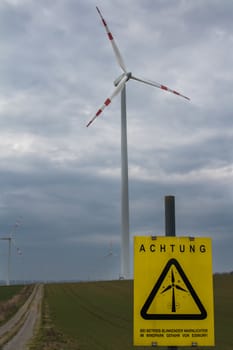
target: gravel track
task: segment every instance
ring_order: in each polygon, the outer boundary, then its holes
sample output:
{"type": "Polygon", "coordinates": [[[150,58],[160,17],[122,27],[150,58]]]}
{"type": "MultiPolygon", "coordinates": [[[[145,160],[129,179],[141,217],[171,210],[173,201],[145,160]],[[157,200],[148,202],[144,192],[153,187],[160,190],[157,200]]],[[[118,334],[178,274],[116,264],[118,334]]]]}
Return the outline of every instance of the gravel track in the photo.
{"type": "Polygon", "coordinates": [[[1,348],[4,350],[27,350],[27,343],[30,341],[34,334],[35,328],[40,317],[41,305],[43,294],[43,285],[38,283],[35,287],[31,295],[26,302],[16,314],[16,315],[0,328],[0,345],[4,343],[5,345],[1,348]]]}

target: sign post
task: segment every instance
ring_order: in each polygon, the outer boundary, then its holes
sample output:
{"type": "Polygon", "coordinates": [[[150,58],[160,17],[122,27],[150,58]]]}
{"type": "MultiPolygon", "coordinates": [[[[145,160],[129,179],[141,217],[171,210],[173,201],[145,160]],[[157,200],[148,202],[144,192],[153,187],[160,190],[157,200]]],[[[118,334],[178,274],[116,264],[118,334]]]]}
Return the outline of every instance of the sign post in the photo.
{"type": "MultiPolygon", "coordinates": [[[[176,237],[172,236],[135,236],[134,241],[134,346],[166,346],[172,348],[179,346],[214,346],[213,286],[211,238],[176,237]]],[[[171,225],[171,212],[166,219],[166,235],[169,226],[174,229],[175,225],[171,225]]]]}
{"type": "Polygon", "coordinates": [[[168,236],[176,236],[175,217],[175,197],[173,196],[166,196],[165,199],[165,235],[168,236]]]}
{"type": "MultiPolygon", "coordinates": [[[[173,196],[165,196],[165,235],[168,236],[176,236],[175,216],[175,197],[173,196]]],[[[177,347],[175,346],[170,346],[169,345],[168,350],[177,350],[177,347]]]]}

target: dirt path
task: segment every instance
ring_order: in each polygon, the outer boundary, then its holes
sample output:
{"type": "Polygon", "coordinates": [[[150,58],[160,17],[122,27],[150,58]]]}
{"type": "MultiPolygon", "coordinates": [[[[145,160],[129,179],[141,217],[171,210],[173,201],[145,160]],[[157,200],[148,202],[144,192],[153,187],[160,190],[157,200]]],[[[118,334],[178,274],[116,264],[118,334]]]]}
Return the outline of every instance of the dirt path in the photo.
{"type": "Polygon", "coordinates": [[[2,348],[4,350],[26,350],[26,346],[27,344],[33,336],[35,327],[40,316],[41,304],[42,299],[43,295],[43,284],[36,285],[32,294],[26,303],[22,307],[16,315],[6,324],[0,328],[0,336],[2,340],[5,336],[9,338],[9,333],[11,334],[10,339],[2,348]]]}

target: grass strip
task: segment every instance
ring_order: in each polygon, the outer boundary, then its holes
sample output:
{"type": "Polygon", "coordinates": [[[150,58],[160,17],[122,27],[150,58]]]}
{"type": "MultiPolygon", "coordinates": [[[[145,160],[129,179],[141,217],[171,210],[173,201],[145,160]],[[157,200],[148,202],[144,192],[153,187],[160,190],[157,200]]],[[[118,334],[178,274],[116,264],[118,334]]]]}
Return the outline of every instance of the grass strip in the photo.
{"type": "Polygon", "coordinates": [[[29,350],[75,350],[79,349],[78,345],[74,340],[70,339],[62,332],[57,329],[54,325],[50,314],[50,310],[46,298],[43,298],[41,314],[40,323],[38,326],[37,333],[32,340],[29,345],[29,350]]]}

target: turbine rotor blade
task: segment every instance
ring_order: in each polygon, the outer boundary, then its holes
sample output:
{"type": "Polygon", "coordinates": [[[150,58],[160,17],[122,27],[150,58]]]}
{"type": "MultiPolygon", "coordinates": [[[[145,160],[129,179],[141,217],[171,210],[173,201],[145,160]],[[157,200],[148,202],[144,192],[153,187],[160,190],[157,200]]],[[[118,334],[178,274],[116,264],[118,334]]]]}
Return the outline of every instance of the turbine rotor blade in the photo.
{"type": "Polygon", "coordinates": [[[112,33],[111,33],[107,24],[100,11],[98,7],[96,7],[97,10],[101,18],[103,24],[105,28],[108,38],[110,41],[112,45],[113,49],[114,52],[118,63],[122,69],[126,74],[127,70],[120,52],[113,37],[112,33]]]}
{"type": "Polygon", "coordinates": [[[172,287],[172,285],[170,285],[166,287],[161,293],[162,294],[167,291],[171,289],[172,287]]]}
{"type": "Polygon", "coordinates": [[[182,291],[186,292],[188,291],[178,285],[175,285],[175,288],[182,291]]]}
{"type": "Polygon", "coordinates": [[[96,113],[94,117],[90,120],[86,126],[87,127],[89,127],[96,118],[102,113],[105,108],[106,107],[111,103],[113,98],[121,91],[124,85],[128,79],[128,77],[126,74],[119,83],[116,88],[113,92],[111,96],[105,100],[104,104],[101,107],[96,113]]]}
{"type": "Polygon", "coordinates": [[[130,78],[143,83],[156,87],[163,90],[167,91],[184,98],[188,100],[190,100],[190,98],[180,93],[175,90],[171,89],[166,86],[156,82],[144,79],[139,78],[132,75],[131,76],[130,78]]]}
{"type": "Polygon", "coordinates": [[[22,255],[22,251],[18,248],[16,248],[18,255],[22,255]]]}
{"type": "Polygon", "coordinates": [[[176,282],[175,281],[175,279],[174,274],[172,269],[171,273],[172,283],[176,282]]]}
{"type": "Polygon", "coordinates": [[[14,234],[16,230],[20,227],[21,223],[21,218],[19,218],[15,223],[12,228],[10,234],[11,238],[13,236],[13,232],[14,234]]]}
{"type": "Polygon", "coordinates": [[[16,242],[12,237],[11,241],[14,246],[16,250],[18,255],[22,255],[22,252],[19,247],[16,246],[16,242]]]}

